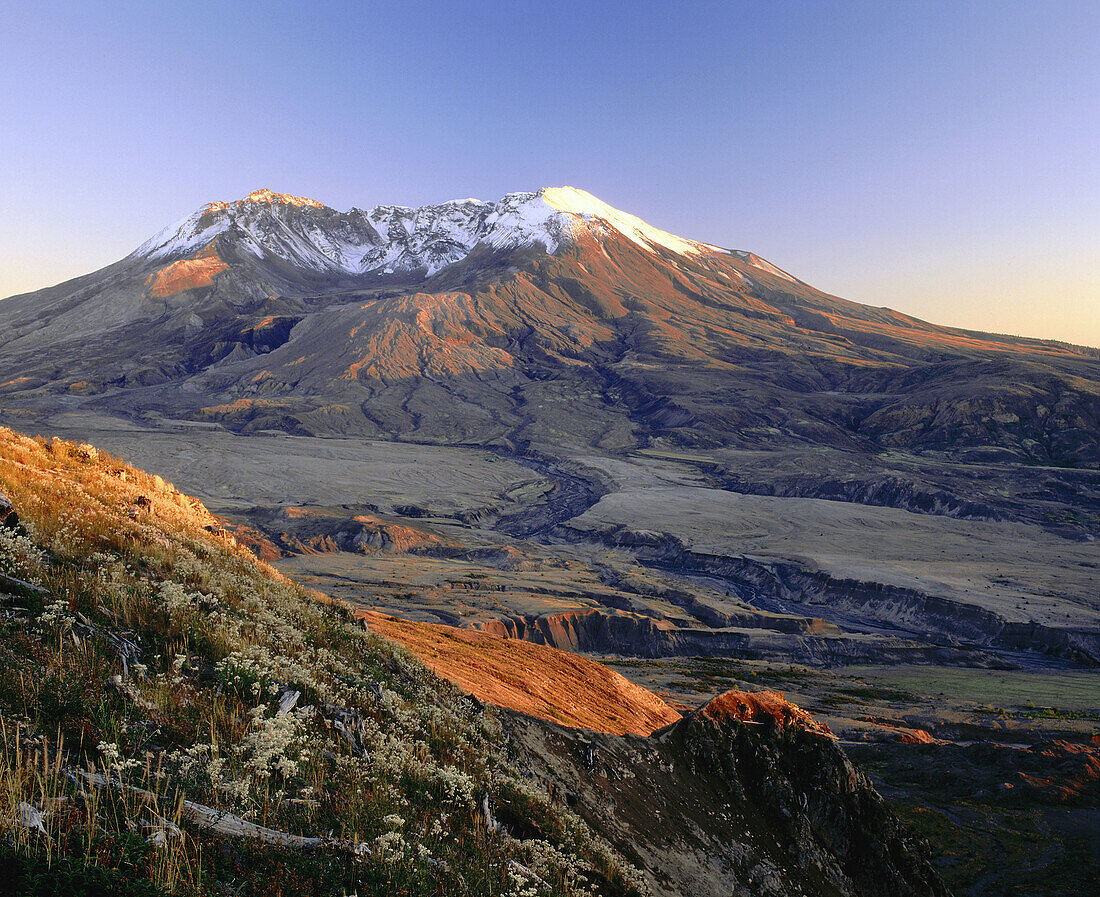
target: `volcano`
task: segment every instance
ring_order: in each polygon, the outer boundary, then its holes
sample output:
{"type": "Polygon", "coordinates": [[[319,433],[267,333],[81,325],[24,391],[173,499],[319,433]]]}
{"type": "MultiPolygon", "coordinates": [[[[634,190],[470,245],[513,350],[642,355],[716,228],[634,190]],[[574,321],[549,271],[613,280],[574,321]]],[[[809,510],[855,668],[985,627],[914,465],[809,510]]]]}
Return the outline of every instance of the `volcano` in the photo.
{"type": "MultiPolygon", "coordinates": [[[[671,234],[568,186],[418,208],[387,206],[340,212],[312,199],[265,190],[200,208],[111,266],[61,285],[0,301],[0,421],[39,438],[7,437],[21,457],[31,451],[70,507],[45,509],[71,534],[99,519],[87,481],[149,482],[153,497],[118,510],[126,534],[187,503],[163,478],[199,499],[282,575],[345,604],[480,701],[511,707],[506,737],[526,775],[551,784],[600,836],[642,860],[670,893],[715,893],[762,880],[782,892],[841,857],[857,884],[838,893],[941,892],[937,879],[911,863],[898,879],[874,857],[925,863],[824,730],[796,736],[783,721],[795,713],[778,695],[748,695],[763,685],[793,693],[889,786],[890,798],[935,845],[945,877],[973,868],[1004,869],[993,884],[1035,893],[1080,893],[1092,869],[1078,861],[1096,841],[1094,720],[1100,643],[1096,540],[1100,538],[1100,349],[944,327],[825,294],[757,255],[671,234]],[[625,679],[668,696],[676,711],[631,688],[578,652],[610,658],[625,679]],[[152,480],[100,459],[102,449],[159,472],[152,480]],[[640,734],[684,715],[651,738],[575,732],[568,725],[640,734]],[[791,847],[773,872],[757,841],[791,847]]],[[[519,838],[546,834],[499,810],[496,818],[519,838]]],[[[51,542],[51,570],[65,554],[68,537],[51,542]]],[[[180,576],[195,577],[194,556],[181,553],[180,576]]],[[[8,477],[14,490],[26,475],[21,461],[8,477]]],[[[815,877],[806,893],[834,892],[815,877]]]]}
{"type": "Polygon", "coordinates": [[[159,233],[124,259],[90,275],[0,302],[0,401],[47,410],[82,406],[125,416],[155,414],[217,423],[239,432],[277,431],[545,450],[583,446],[616,452],[649,445],[763,447],[820,445],[859,451],[935,451],[970,460],[1085,467],[1100,466],[1100,351],[1061,343],[964,331],[826,295],[751,252],[730,250],[664,232],[573,187],[509,194],[495,204],[471,199],[418,208],[387,206],[340,212],[311,199],[261,189],[236,202],[213,202],[159,233]]]}

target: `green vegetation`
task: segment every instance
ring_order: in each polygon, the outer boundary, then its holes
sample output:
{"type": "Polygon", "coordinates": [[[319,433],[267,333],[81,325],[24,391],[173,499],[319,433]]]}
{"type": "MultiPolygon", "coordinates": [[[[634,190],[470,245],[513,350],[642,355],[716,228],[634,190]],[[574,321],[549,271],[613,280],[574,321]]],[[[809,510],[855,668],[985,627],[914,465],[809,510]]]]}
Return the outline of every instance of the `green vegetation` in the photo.
{"type": "Polygon", "coordinates": [[[1100,861],[1095,848],[1094,831],[1087,827],[1076,827],[1072,818],[1043,807],[1006,808],[992,803],[962,802],[940,806],[908,800],[894,802],[895,811],[912,830],[934,844],[951,846],[937,865],[945,882],[955,894],[995,893],[1013,897],[1031,897],[1035,894],[1094,894],[1096,882],[1100,879],[1100,861]],[[1035,838],[1036,831],[1045,833],[1046,838],[1035,838]]]}
{"type": "Polygon", "coordinates": [[[911,692],[901,689],[869,685],[865,686],[851,686],[835,687],[835,691],[850,698],[878,701],[883,701],[912,704],[916,703],[921,699],[911,692]]]}
{"type": "Polygon", "coordinates": [[[1031,708],[1020,710],[986,705],[988,706],[974,708],[975,713],[991,715],[1019,720],[1047,720],[1070,721],[1078,720],[1083,721],[1100,721],[1100,710],[1069,710],[1056,707],[1031,708]]]}
{"type": "Polygon", "coordinates": [[[1100,690],[1095,672],[1084,670],[996,670],[973,668],[937,666],[911,666],[877,667],[856,666],[844,668],[843,672],[884,687],[908,690],[925,695],[949,694],[954,700],[996,705],[1012,712],[1025,711],[1035,717],[1057,719],[1090,719],[1100,703],[1100,690]],[[1047,716],[1040,708],[1045,708],[1053,715],[1047,716]],[[1083,716],[1071,715],[1081,711],[1083,716]]]}
{"type": "Polygon", "coordinates": [[[757,661],[746,661],[733,658],[687,657],[638,660],[606,657],[601,660],[607,665],[633,671],[638,679],[645,674],[659,673],[663,676],[684,677],[665,680],[663,686],[674,692],[716,695],[731,689],[758,690],[781,690],[803,684],[816,684],[820,678],[820,672],[787,664],[770,664],[757,661]]]}
{"type": "Polygon", "coordinates": [[[0,429],[0,487],[20,512],[24,530],[0,529],[0,572],[31,584],[0,591],[0,859],[28,894],[492,894],[541,895],[645,893],[642,877],[568,810],[553,803],[510,765],[494,714],[433,675],[402,650],[366,632],[346,611],[292,584],[239,547],[202,506],[165,483],[85,446],[29,439],[0,429]]]}

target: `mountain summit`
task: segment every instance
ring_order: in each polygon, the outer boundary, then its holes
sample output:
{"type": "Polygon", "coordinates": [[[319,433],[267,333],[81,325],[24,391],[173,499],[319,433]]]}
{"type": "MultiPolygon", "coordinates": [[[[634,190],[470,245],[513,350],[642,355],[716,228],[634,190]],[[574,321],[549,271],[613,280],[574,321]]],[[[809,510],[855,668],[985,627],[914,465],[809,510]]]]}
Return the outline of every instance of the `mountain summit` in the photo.
{"type": "Polygon", "coordinates": [[[240,201],[211,203],[157,234],[120,262],[74,281],[0,302],[0,325],[6,337],[0,364],[0,398],[44,410],[81,405],[124,415],[156,413],[216,422],[233,429],[343,434],[554,449],[569,445],[620,451],[662,440],[680,445],[826,445],[863,451],[892,447],[955,452],[967,457],[1075,465],[1100,465],[1100,352],[1062,344],[962,331],[825,295],[757,256],[669,234],[574,187],[509,194],[494,203],[469,199],[418,208],[391,206],[341,212],[304,197],[258,189],[240,201]]]}
{"type": "Polygon", "coordinates": [[[581,189],[562,187],[507,195],[494,204],[470,198],[420,208],[380,205],[366,212],[354,208],[343,214],[311,199],[260,189],[235,202],[213,202],[157,234],[136,250],[131,259],[186,259],[224,235],[231,233],[241,246],[260,258],[269,253],[307,268],[346,275],[391,274],[398,271],[431,274],[469,255],[476,245],[503,248],[540,245],[552,254],[584,234],[603,235],[613,230],[647,249],[662,247],[685,255],[718,248],[676,237],[612,207],[581,189]]]}

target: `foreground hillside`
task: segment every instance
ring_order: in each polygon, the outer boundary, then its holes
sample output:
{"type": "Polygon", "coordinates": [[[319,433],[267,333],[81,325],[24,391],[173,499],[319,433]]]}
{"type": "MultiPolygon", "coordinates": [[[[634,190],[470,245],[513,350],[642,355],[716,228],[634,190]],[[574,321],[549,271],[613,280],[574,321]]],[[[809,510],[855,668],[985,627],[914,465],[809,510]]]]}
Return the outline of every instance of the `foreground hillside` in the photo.
{"type": "Polygon", "coordinates": [[[39,442],[0,432],[0,484],[29,533],[2,535],[4,618],[0,650],[0,707],[4,732],[3,807],[6,853],[29,892],[53,893],[49,880],[68,881],[74,892],[99,888],[136,893],[219,893],[224,882],[246,882],[246,893],[336,893],[361,887],[376,893],[496,893],[541,880],[550,893],[579,893],[583,875],[605,893],[645,893],[640,876],[590,833],[577,817],[531,789],[495,748],[501,732],[494,716],[393,647],[365,632],[338,608],[321,604],[237,548],[202,506],[163,483],[82,445],[39,442]],[[494,807],[537,819],[538,841],[497,837],[479,808],[486,794],[494,807]],[[214,834],[232,847],[214,850],[214,834]]]}
{"type": "MultiPolygon", "coordinates": [[[[0,698],[2,855],[17,893],[235,894],[572,894],[727,893],[734,887],[761,894],[940,894],[943,890],[923,853],[822,728],[779,698],[729,695],[650,737],[589,734],[483,705],[432,674],[409,655],[358,626],[347,611],[293,585],[240,548],[198,501],[88,445],[39,440],[0,431],[0,698]]],[[[493,642],[472,641],[491,657],[493,642]]]]}

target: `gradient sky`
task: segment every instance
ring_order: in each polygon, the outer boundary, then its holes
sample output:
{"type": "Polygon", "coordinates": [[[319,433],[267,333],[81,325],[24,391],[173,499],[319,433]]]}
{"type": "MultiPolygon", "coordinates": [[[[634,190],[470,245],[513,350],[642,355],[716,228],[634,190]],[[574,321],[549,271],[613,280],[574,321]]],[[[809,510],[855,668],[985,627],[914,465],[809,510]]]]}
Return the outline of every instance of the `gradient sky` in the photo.
{"type": "Polygon", "coordinates": [[[312,196],[340,209],[387,203],[414,205],[570,183],[676,234],[758,253],[817,287],[857,301],[892,307],[937,322],[1100,345],[1100,4],[1095,2],[867,3],[477,2],[46,3],[0,5],[0,209],[0,297],[50,285],[118,260],[156,231],[210,200],[238,198],[259,187],[312,196]]]}

